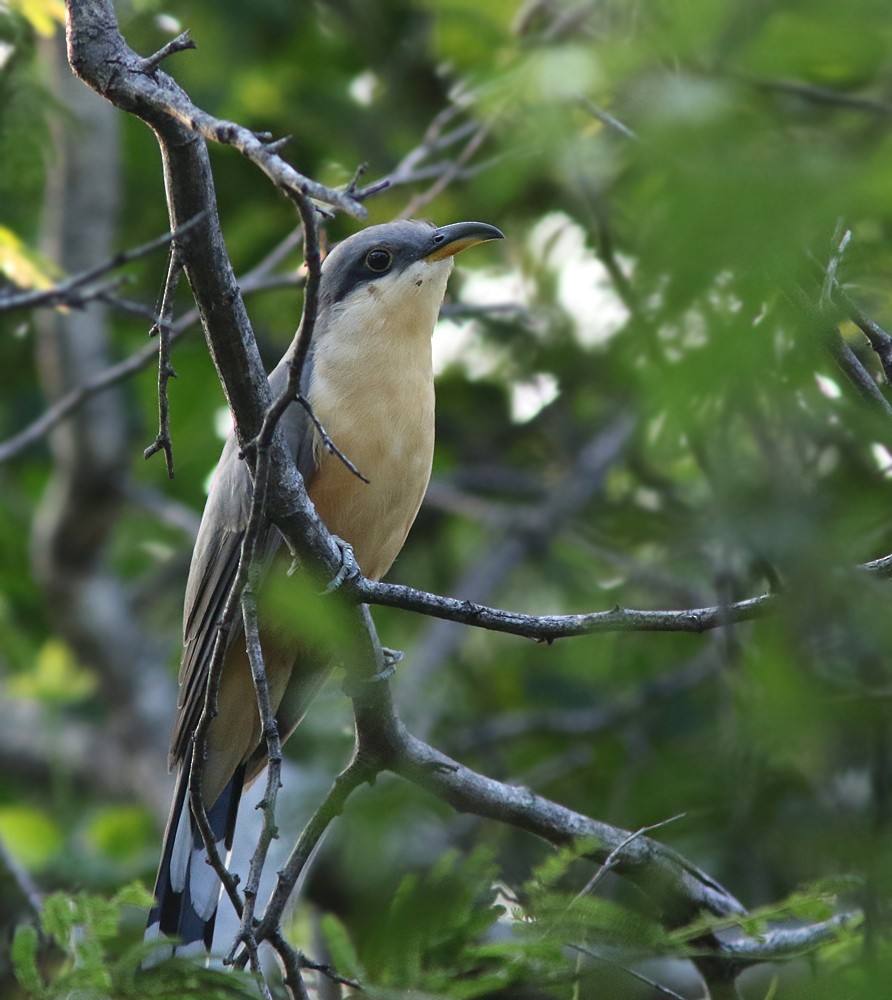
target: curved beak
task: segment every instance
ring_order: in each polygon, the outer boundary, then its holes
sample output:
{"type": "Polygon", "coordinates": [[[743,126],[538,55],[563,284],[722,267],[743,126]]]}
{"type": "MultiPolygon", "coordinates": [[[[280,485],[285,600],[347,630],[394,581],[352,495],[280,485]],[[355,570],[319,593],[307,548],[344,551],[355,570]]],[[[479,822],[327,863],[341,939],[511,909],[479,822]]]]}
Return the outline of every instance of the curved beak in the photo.
{"type": "Polygon", "coordinates": [[[425,255],[423,259],[429,262],[438,261],[457,254],[466,249],[482,242],[504,238],[503,233],[495,227],[484,223],[476,222],[461,222],[437,228],[432,235],[433,249],[425,255]]]}

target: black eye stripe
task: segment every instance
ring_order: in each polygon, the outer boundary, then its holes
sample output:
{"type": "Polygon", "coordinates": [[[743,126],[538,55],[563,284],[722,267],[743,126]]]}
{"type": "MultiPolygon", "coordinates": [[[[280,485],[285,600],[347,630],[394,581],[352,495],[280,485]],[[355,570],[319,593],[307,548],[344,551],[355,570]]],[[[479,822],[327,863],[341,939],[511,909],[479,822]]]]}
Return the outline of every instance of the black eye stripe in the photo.
{"type": "Polygon", "coordinates": [[[388,250],[381,248],[376,248],[369,251],[365,259],[365,264],[367,268],[377,273],[382,273],[388,269],[391,265],[393,260],[393,256],[388,250]]]}

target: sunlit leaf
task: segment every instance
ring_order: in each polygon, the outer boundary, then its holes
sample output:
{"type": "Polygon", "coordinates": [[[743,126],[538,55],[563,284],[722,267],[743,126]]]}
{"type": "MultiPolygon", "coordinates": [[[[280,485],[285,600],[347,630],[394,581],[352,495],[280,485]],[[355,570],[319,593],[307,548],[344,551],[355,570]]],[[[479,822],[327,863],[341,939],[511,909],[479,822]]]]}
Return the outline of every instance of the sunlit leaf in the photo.
{"type": "Polygon", "coordinates": [[[62,0],[8,0],[10,8],[23,16],[39,34],[49,37],[65,23],[65,8],[62,0]]]}
{"type": "Polygon", "coordinates": [[[12,283],[23,289],[40,289],[50,287],[61,274],[57,265],[27,245],[24,241],[8,228],[0,225],[0,273],[12,283]]]}
{"type": "Polygon", "coordinates": [[[91,846],[106,856],[115,860],[125,860],[139,855],[147,844],[151,842],[156,835],[155,826],[146,810],[138,806],[117,806],[101,809],[93,816],[86,829],[85,834],[91,846]]]}
{"type": "Polygon", "coordinates": [[[56,639],[48,639],[40,649],[32,669],[26,673],[17,674],[8,680],[8,691],[14,696],[61,703],[77,702],[90,696],[96,689],[97,679],[93,672],[79,665],[67,645],[56,639]]]}
{"type": "Polygon", "coordinates": [[[53,858],[62,846],[64,839],[62,830],[49,815],[37,809],[23,805],[0,805],[0,835],[12,853],[28,868],[40,868],[53,858]]]}

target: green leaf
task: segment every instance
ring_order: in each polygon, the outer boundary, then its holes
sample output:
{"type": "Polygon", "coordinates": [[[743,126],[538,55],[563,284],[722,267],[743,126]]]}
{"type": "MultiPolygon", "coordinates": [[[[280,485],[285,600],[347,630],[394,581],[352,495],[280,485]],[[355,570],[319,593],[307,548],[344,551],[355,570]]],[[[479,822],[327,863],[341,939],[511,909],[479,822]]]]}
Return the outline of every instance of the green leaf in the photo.
{"type": "Polygon", "coordinates": [[[24,17],[41,36],[49,37],[61,26],[65,24],[65,10],[63,0],[9,0],[9,6],[24,17]]]}
{"type": "Polygon", "coordinates": [[[479,849],[463,859],[456,851],[446,851],[427,874],[409,873],[403,878],[384,917],[376,923],[362,944],[360,958],[370,980],[381,985],[430,986],[438,982],[441,972],[445,977],[444,982],[454,978],[458,969],[475,980],[482,972],[474,948],[499,916],[501,909],[492,905],[493,895],[492,884],[496,871],[490,850],[479,849]]]}
{"type": "Polygon", "coordinates": [[[556,852],[546,855],[545,859],[535,868],[525,888],[527,893],[534,895],[544,890],[550,889],[567,874],[575,862],[595,850],[600,842],[595,838],[579,838],[569,845],[558,849],[556,852]]]}
{"type": "Polygon", "coordinates": [[[97,811],[87,824],[85,835],[89,844],[101,853],[117,861],[127,860],[140,856],[146,846],[156,836],[154,824],[147,810],[140,806],[110,806],[97,811]]]}
{"type": "Polygon", "coordinates": [[[358,955],[345,925],[334,915],[334,914],[328,913],[321,918],[321,931],[331,957],[331,964],[340,974],[361,981],[364,977],[364,971],[358,955]]]}
{"type": "Polygon", "coordinates": [[[142,881],[133,881],[117,891],[112,901],[116,907],[130,906],[140,909],[149,909],[155,902],[153,892],[147,888],[142,881]]]}
{"type": "Polygon", "coordinates": [[[95,673],[80,666],[70,648],[64,642],[52,637],[42,645],[31,670],[11,677],[7,683],[9,693],[17,697],[37,699],[60,704],[68,704],[84,700],[95,692],[98,681],[95,673]]]}
{"type": "Polygon", "coordinates": [[[37,954],[39,939],[37,931],[32,925],[21,925],[16,930],[11,949],[11,954],[15,975],[19,983],[37,1000],[46,995],[45,989],[37,965],[37,954]]]}
{"type": "Polygon", "coordinates": [[[0,835],[14,855],[29,869],[36,869],[45,865],[59,853],[64,841],[63,832],[51,817],[38,809],[23,805],[0,806],[0,835]]]}

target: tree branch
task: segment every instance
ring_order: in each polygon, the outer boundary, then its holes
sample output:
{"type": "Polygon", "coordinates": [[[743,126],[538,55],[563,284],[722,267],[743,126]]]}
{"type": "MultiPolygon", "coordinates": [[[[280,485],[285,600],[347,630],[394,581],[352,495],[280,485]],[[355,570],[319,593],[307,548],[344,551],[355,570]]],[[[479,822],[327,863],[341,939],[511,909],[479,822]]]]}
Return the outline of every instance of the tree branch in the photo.
{"type": "Polygon", "coordinates": [[[63,305],[68,307],[77,308],[108,292],[108,285],[94,289],[84,288],[97,279],[112,271],[117,270],[168,245],[177,238],[183,238],[201,220],[197,217],[187,221],[177,233],[170,232],[138,246],[118,253],[99,264],[61,281],[48,288],[23,291],[11,291],[0,288],[0,313],[63,305]]]}
{"type": "MultiPolygon", "coordinates": [[[[492,631],[500,632],[548,643],[561,638],[617,632],[682,632],[698,634],[728,625],[763,618],[783,601],[783,593],[766,593],[729,604],[674,610],[641,610],[616,607],[612,610],[577,614],[535,616],[496,608],[422,591],[405,585],[376,582],[359,575],[343,584],[356,598],[366,603],[398,608],[492,631]]],[[[861,564],[853,569],[880,580],[888,579],[892,572],[892,554],[861,564]]]]}
{"type": "Polygon", "coordinates": [[[216,118],[196,106],[172,78],[158,68],[158,60],[170,53],[163,50],[147,59],[138,56],[125,43],[108,0],[68,0],[69,20],[69,60],[76,74],[115,105],[140,117],[160,133],[168,132],[175,123],[204,139],[233,146],[260,169],[283,191],[333,206],[357,218],[365,218],[366,210],[352,197],[305,177],[277,154],[283,140],[273,141],[233,122],[216,118]]]}
{"type": "Polygon", "coordinates": [[[584,816],[537,795],[528,789],[499,782],[470,770],[404,731],[391,746],[392,755],[387,768],[436,795],[461,812],[468,812],[522,829],[557,847],[568,846],[580,840],[593,840],[598,845],[585,855],[599,864],[611,863],[612,869],[637,885],[661,906],[667,926],[681,926],[703,911],[719,916],[742,915],[746,912],[742,904],[709,876],[669,847],[647,838],[584,816]]]}
{"type": "Polygon", "coordinates": [[[168,384],[170,379],[177,376],[170,362],[171,332],[171,319],[174,300],[183,266],[181,245],[175,241],[171,244],[167,276],[164,285],[158,319],[149,334],[158,336],[158,393],[159,429],[154,442],[144,450],[144,458],[148,459],[160,450],[164,453],[168,478],[174,478],[173,450],[170,423],[168,384]]]}
{"type": "MultiPolygon", "coordinates": [[[[120,280],[84,288],[98,277],[146,255],[180,237],[184,237],[200,220],[199,216],[187,221],[178,231],[114,256],[99,266],[58,284],[49,289],[0,295],[0,311],[62,305],[78,308],[95,299],[107,302],[111,306],[149,318],[154,323],[160,321],[154,310],[139,303],[131,303],[109,294],[120,280]]],[[[455,172],[455,162],[447,159],[423,167],[419,166],[427,156],[444,150],[475,132],[479,123],[467,122],[448,131],[442,130],[463,110],[456,105],[449,105],[435,117],[420,143],[410,151],[390,174],[363,188],[357,188],[353,182],[347,190],[360,202],[383,190],[438,178],[448,173],[451,180],[464,176],[464,171],[455,172]]],[[[129,358],[97,373],[59,399],[30,425],[0,445],[0,463],[9,460],[39,441],[49,430],[74,412],[93,396],[115,385],[148,366],[158,354],[153,346],[142,349],[129,358]]],[[[242,294],[283,286],[301,286],[303,275],[273,275],[273,271],[303,240],[303,226],[297,226],[258,264],[238,279],[238,287],[242,294]]],[[[200,318],[198,309],[191,309],[171,325],[170,341],[171,345],[200,318]]],[[[503,307],[486,307],[490,313],[495,308],[518,309],[507,305],[503,307]]],[[[460,307],[450,306],[445,311],[450,313],[460,307]]]]}
{"type": "MultiPolygon", "coordinates": [[[[522,788],[501,783],[464,767],[408,732],[395,711],[389,683],[380,681],[385,658],[365,602],[381,603],[547,641],[562,636],[620,629],[699,631],[763,615],[779,599],[768,594],[732,605],[673,612],[616,611],[535,618],[360,579],[343,586],[355,634],[346,668],[353,697],[356,732],[354,756],[300,836],[252,938],[255,942],[281,943],[280,923],[284,905],[324,833],[354,788],[388,769],[460,810],[512,825],[558,847],[585,840],[594,844],[587,856],[612,868],[641,888],[658,906],[665,926],[681,927],[705,912],[721,917],[743,917],[744,906],[708,875],[667,846],[582,815],[522,788]]],[[[221,235],[207,152],[201,136],[234,145],[295,196],[303,213],[310,197],[359,213],[358,197],[321,188],[283,164],[267,141],[232,123],[219,121],[198,110],[168,76],[125,46],[108,0],[68,0],[70,61],[82,78],[116,105],[139,116],[153,128],[161,145],[172,228],[199,212],[203,216],[185,252],[184,263],[214,360],[235,419],[240,444],[254,463],[256,495],[236,580],[220,622],[201,727],[212,713],[227,634],[231,630],[264,510],[304,561],[332,577],[341,566],[341,552],[314,511],[292,461],[275,430],[277,413],[292,401],[295,386],[289,378],[289,399],[273,399],[221,235]]],[[[719,943],[706,936],[699,942],[710,951],[700,966],[713,961],[716,981],[731,980],[738,966],[725,960],[719,943]]],[[[198,782],[202,733],[198,733],[190,778],[193,807],[209,840],[198,782]]],[[[297,377],[312,328],[312,294],[308,288],[301,335],[292,365],[297,377]]],[[[305,996],[294,952],[280,949],[293,996],[305,996]]],[[[224,868],[220,873],[237,911],[240,897],[224,868]]],[[[482,142],[481,132],[473,132],[470,142],[482,142]]]]}
{"type": "MultiPolygon", "coordinates": [[[[254,487],[250,514],[241,551],[239,565],[227,603],[241,597],[245,637],[268,759],[265,795],[261,803],[263,815],[260,835],[250,863],[248,879],[243,891],[244,903],[240,928],[227,960],[232,962],[239,945],[243,944],[249,956],[252,969],[259,972],[258,941],[254,931],[254,916],[260,880],[271,842],[276,837],[275,808],[281,781],[282,744],[268,683],[261,646],[253,588],[249,582],[255,574],[255,563],[260,535],[267,523],[266,512],[270,450],[279,421],[296,393],[313,335],[318,309],[318,292],[321,273],[321,256],[314,208],[307,199],[301,198],[296,201],[303,221],[305,256],[308,272],[302,317],[285,389],[269,408],[259,433],[248,449],[254,460],[254,487]]],[[[293,964],[284,944],[279,950],[285,966],[290,989],[296,997],[305,994],[299,965],[293,964]]],[[[214,651],[215,661],[219,653],[221,664],[226,650],[218,646],[214,651]]]]}
{"type": "Polygon", "coordinates": [[[35,917],[40,918],[43,908],[43,897],[37,885],[27,870],[16,860],[8,849],[5,840],[0,836],[0,865],[8,874],[35,917]]]}
{"type": "MultiPolygon", "coordinates": [[[[463,575],[457,586],[465,604],[486,600],[503,581],[509,578],[514,569],[533,553],[541,551],[569,520],[601,490],[607,474],[623,453],[633,429],[633,422],[626,413],[612,420],[580,448],[569,468],[552,486],[537,507],[510,513],[500,510],[499,527],[493,531],[496,538],[463,575]]],[[[430,622],[414,653],[415,667],[407,679],[403,693],[403,703],[407,708],[409,722],[420,735],[425,735],[424,706],[432,699],[422,696],[422,692],[428,691],[438,669],[455,650],[465,632],[454,627],[454,622],[442,619],[430,622]]]]}
{"type": "Polygon", "coordinates": [[[701,633],[733,623],[748,621],[763,617],[780,602],[780,595],[767,593],[731,604],[676,610],[640,610],[619,608],[591,613],[538,616],[509,611],[418,590],[404,585],[375,582],[359,576],[345,584],[359,600],[367,603],[397,608],[480,628],[549,643],[557,639],[612,632],[644,631],[701,633]]]}
{"type": "Polygon", "coordinates": [[[863,914],[856,912],[844,912],[818,923],[804,926],[771,928],[755,936],[746,936],[728,940],[723,937],[721,947],[723,954],[742,964],[750,965],[783,960],[803,955],[839,937],[842,932],[857,927],[863,920],[863,914]]]}
{"type": "MultiPolygon", "coordinates": [[[[92,397],[116,385],[146,368],[156,360],[159,351],[154,344],[149,344],[122,361],[100,371],[63,395],[28,426],[0,444],[0,464],[16,456],[37,442],[59,423],[74,413],[92,397]]],[[[280,260],[279,253],[289,251],[293,245],[293,234],[289,234],[267,257],[238,280],[238,286],[243,295],[283,285],[296,286],[303,284],[302,276],[274,276],[269,273],[280,260]]],[[[119,298],[107,299],[104,289],[83,292],[84,302],[94,298],[105,301],[110,305],[147,318],[154,324],[161,320],[153,308],[137,303],[126,303],[119,298]]],[[[170,326],[169,345],[173,345],[200,320],[198,308],[191,308],[170,326]]],[[[167,234],[152,243],[162,245],[171,241],[171,235],[167,234]]],[[[66,299],[65,305],[78,304],[66,299]]],[[[298,235],[302,237],[302,230],[297,230],[298,235]]]]}

